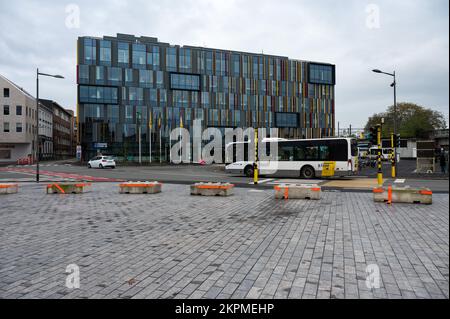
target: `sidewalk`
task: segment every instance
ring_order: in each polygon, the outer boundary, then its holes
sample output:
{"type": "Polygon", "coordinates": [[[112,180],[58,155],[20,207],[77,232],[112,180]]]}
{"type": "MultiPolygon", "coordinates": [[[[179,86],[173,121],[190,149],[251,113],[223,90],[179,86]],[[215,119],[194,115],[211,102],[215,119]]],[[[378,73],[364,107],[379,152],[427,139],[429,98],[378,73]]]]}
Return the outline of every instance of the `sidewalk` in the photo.
{"type": "Polygon", "coordinates": [[[0,298],[326,298],[449,298],[449,196],[436,194],[432,206],[374,203],[370,193],[356,193],[324,192],[321,201],[274,200],[273,190],[235,189],[235,195],[229,198],[219,197],[209,198],[190,196],[188,185],[163,185],[163,192],[155,195],[119,195],[117,183],[95,183],[92,192],[81,195],[45,195],[44,185],[22,184],[19,194],[2,197],[0,229],[0,298]],[[69,289],[65,287],[66,276],[65,269],[72,263],[80,267],[81,289],[69,289]],[[368,266],[380,269],[380,288],[369,289],[366,284],[368,266]]]}

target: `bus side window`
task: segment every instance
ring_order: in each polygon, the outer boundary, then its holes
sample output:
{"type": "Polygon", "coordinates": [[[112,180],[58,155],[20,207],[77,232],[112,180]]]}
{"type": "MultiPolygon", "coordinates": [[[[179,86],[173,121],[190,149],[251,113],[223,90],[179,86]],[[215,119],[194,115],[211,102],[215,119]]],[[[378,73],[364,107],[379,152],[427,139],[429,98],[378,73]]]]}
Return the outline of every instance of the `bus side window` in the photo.
{"type": "Polygon", "coordinates": [[[330,160],[330,156],[329,147],[326,145],[322,145],[320,146],[319,147],[319,159],[322,160],[326,161],[330,160]]]}

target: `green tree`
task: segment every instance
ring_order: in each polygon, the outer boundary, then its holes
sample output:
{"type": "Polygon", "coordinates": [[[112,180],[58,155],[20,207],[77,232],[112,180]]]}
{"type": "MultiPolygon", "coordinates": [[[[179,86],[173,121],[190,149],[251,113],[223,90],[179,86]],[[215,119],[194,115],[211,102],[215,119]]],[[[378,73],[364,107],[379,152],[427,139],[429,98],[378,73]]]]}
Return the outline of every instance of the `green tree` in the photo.
{"type": "MultiPolygon", "coordinates": [[[[403,137],[428,138],[429,133],[434,130],[446,128],[446,123],[444,115],[440,112],[417,105],[417,104],[405,102],[405,103],[397,103],[397,124],[398,132],[403,137]]],[[[364,130],[369,131],[369,128],[377,124],[381,123],[381,119],[384,118],[384,124],[382,128],[382,137],[389,137],[390,133],[394,131],[394,106],[390,106],[386,112],[376,113],[369,118],[364,130]]]]}

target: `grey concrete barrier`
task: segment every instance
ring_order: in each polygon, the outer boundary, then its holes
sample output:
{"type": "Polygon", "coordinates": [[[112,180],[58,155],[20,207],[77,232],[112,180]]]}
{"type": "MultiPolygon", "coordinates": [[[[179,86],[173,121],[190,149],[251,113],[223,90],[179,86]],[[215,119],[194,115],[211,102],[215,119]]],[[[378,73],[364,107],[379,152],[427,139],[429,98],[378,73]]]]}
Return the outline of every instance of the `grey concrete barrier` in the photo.
{"type": "Polygon", "coordinates": [[[162,190],[162,184],[156,181],[151,182],[145,181],[147,182],[143,182],[137,181],[139,182],[128,182],[119,184],[119,193],[124,194],[153,194],[160,193],[162,190]]]}
{"type": "Polygon", "coordinates": [[[69,183],[66,182],[62,183],[58,182],[56,183],[48,184],[47,187],[47,194],[79,194],[89,192],[91,189],[91,183],[79,183],[81,182],[69,183]]]}
{"type": "Polygon", "coordinates": [[[381,187],[373,189],[373,197],[375,202],[399,203],[405,203],[428,204],[432,204],[432,191],[427,188],[420,188],[400,187],[396,187],[388,186],[387,188],[381,187]]]}
{"type": "Polygon", "coordinates": [[[321,197],[321,187],[315,184],[282,184],[274,186],[275,194],[275,199],[302,199],[319,200],[321,197]]]}
{"type": "Polygon", "coordinates": [[[8,183],[2,183],[4,184],[0,184],[0,195],[3,194],[13,194],[18,193],[18,184],[8,183]]]}
{"type": "Polygon", "coordinates": [[[233,194],[234,186],[233,184],[227,183],[197,183],[195,184],[190,186],[190,195],[211,196],[229,196],[233,194]]]}

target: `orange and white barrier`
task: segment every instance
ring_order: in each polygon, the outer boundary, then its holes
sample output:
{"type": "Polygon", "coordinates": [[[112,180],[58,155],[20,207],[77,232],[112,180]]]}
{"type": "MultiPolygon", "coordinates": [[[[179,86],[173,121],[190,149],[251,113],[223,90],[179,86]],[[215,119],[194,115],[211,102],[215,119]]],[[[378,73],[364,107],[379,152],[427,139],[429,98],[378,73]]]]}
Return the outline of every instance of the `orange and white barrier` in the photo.
{"type": "Polygon", "coordinates": [[[90,191],[91,187],[91,183],[56,183],[56,182],[47,185],[47,194],[79,194],[84,193],[90,191]]]}
{"type": "Polygon", "coordinates": [[[13,194],[18,193],[18,184],[10,183],[2,183],[4,184],[0,184],[0,194],[13,194]]]}
{"type": "Polygon", "coordinates": [[[190,195],[212,196],[228,196],[233,194],[234,185],[229,183],[197,183],[195,184],[190,186],[190,195]]]}
{"type": "Polygon", "coordinates": [[[128,182],[119,184],[119,192],[122,194],[151,194],[160,193],[162,190],[162,184],[158,182],[154,181],[155,182],[143,182],[137,181],[139,182],[128,182]]]}
{"type": "Polygon", "coordinates": [[[321,197],[321,187],[317,185],[313,184],[282,184],[274,186],[275,194],[275,199],[306,199],[319,200],[321,197]]]}
{"type": "Polygon", "coordinates": [[[389,204],[396,203],[405,203],[428,204],[432,204],[432,191],[427,188],[422,188],[398,187],[394,187],[390,185],[386,188],[382,187],[374,188],[373,191],[373,197],[375,202],[385,202],[389,204]]]}

